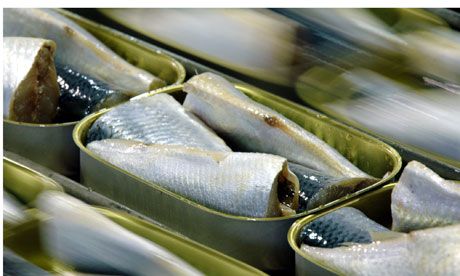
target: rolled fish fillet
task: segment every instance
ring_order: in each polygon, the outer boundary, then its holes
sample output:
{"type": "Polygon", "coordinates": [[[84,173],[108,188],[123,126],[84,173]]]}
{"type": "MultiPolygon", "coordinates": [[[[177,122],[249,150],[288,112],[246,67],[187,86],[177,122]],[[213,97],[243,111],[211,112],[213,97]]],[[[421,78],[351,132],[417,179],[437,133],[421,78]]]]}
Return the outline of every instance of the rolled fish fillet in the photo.
{"type": "Polygon", "coordinates": [[[56,54],[56,60],[63,64],[68,65],[80,72],[88,75],[112,85],[114,89],[119,89],[136,95],[165,85],[164,81],[143,70],[132,65],[120,57],[97,39],[87,31],[71,20],[51,9],[40,9],[16,8],[14,9],[4,9],[3,18],[3,30],[4,36],[22,36],[41,37],[55,41],[59,48],[56,54]]]}
{"type": "Polygon", "coordinates": [[[3,37],[3,114],[4,118],[16,121],[32,123],[50,123],[57,113],[59,97],[59,90],[53,56],[56,49],[56,45],[53,41],[43,39],[19,37],[3,37]]]}
{"type": "Polygon", "coordinates": [[[358,243],[332,248],[322,248],[302,244],[301,249],[308,260],[319,264],[341,275],[460,275],[460,252],[458,249],[460,246],[460,223],[456,225],[432,228],[422,230],[414,231],[408,234],[402,233],[396,233],[394,238],[388,239],[376,240],[368,244],[358,244],[358,243]]]}
{"type": "Polygon", "coordinates": [[[192,78],[184,84],[183,90],[188,93],[183,106],[196,115],[228,142],[236,145],[238,150],[262,152],[276,154],[285,157],[290,161],[306,166],[333,176],[361,177],[372,178],[356,167],[344,157],[322,140],[317,137],[275,111],[254,101],[239,91],[230,83],[223,78],[211,73],[203,73],[192,78]]]}
{"type": "Polygon", "coordinates": [[[159,94],[132,100],[116,107],[99,117],[93,124],[89,130],[87,136],[87,143],[96,140],[111,139],[121,139],[134,140],[149,144],[172,145],[179,145],[204,149],[219,151],[232,151],[225,143],[225,142],[193,115],[185,111],[183,107],[171,96],[166,94],[159,94]]]}
{"type": "Polygon", "coordinates": [[[203,275],[201,273],[178,257],[162,247],[136,235],[97,213],[84,203],[61,192],[50,191],[42,193],[37,200],[37,206],[41,210],[52,217],[42,222],[40,234],[43,246],[46,252],[51,256],[62,261],[83,272],[109,274],[136,275],[203,275]]]}
{"type": "Polygon", "coordinates": [[[406,232],[414,230],[460,223],[460,184],[453,181],[449,181],[442,178],[424,165],[416,161],[411,161],[405,168],[401,176],[392,193],[391,207],[393,222],[393,230],[406,232]]]}
{"type": "Polygon", "coordinates": [[[296,177],[287,168],[287,159],[269,154],[208,151],[189,147],[166,145],[146,145],[142,143],[128,140],[107,139],[100,141],[94,141],[88,144],[87,148],[103,159],[130,173],[210,208],[229,214],[252,217],[271,217],[286,214],[293,214],[298,204],[299,185],[296,177]]]}

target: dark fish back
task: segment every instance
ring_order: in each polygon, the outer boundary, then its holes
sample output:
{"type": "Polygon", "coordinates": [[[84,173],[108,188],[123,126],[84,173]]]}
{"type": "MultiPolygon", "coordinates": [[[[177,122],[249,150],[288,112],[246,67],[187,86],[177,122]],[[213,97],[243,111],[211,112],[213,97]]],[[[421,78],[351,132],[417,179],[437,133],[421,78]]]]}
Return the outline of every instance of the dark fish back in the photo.
{"type": "Polygon", "coordinates": [[[61,93],[59,101],[59,108],[58,121],[70,121],[79,120],[92,113],[105,107],[110,107],[129,99],[128,95],[120,91],[112,89],[109,84],[76,71],[68,66],[57,63],[56,68],[61,93]]]}
{"type": "Polygon", "coordinates": [[[372,238],[370,232],[377,232],[390,231],[390,230],[366,217],[362,212],[354,208],[349,207],[345,207],[332,212],[313,221],[305,226],[300,233],[300,242],[312,246],[327,248],[333,248],[344,244],[345,243],[372,243],[372,238]]]}

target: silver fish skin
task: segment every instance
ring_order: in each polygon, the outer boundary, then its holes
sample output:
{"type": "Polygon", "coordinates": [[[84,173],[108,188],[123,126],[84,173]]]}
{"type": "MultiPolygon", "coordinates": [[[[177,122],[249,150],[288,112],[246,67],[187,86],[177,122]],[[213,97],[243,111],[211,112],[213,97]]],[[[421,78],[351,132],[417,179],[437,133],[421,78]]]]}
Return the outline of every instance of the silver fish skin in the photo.
{"type": "Polygon", "coordinates": [[[87,148],[103,159],[128,172],[205,206],[229,214],[252,217],[269,217],[282,215],[283,211],[280,202],[280,197],[295,210],[298,204],[299,183],[296,177],[288,170],[286,158],[268,154],[209,151],[180,146],[162,145],[146,145],[142,143],[128,140],[107,139],[88,143],[87,148]]]}
{"type": "Polygon", "coordinates": [[[40,194],[37,203],[38,209],[52,217],[41,224],[41,238],[45,250],[49,255],[74,267],[78,270],[92,273],[140,275],[203,275],[201,273],[178,257],[162,247],[136,235],[96,212],[89,206],[79,200],[60,192],[49,191],[40,194]]]}
{"type": "Polygon", "coordinates": [[[239,91],[230,83],[223,78],[212,73],[204,73],[193,77],[184,84],[183,90],[188,93],[183,106],[196,115],[228,142],[234,143],[238,146],[238,150],[270,153],[285,157],[290,161],[297,163],[334,176],[363,177],[371,177],[359,169],[325,142],[275,111],[263,105],[253,101],[248,97],[239,91]]]}
{"type": "Polygon", "coordinates": [[[343,275],[453,275],[460,275],[460,249],[460,224],[433,228],[415,231],[408,234],[404,233],[400,233],[399,237],[377,241],[367,244],[356,244],[347,246],[332,248],[322,248],[310,246],[303,244],[300,248],[310,261],[316,262],[338,274],[343,275]]]}
{"type": "Polygon", "coordinates": [[[19,202],[11,195],[4,190],[3,193],[3,219],[4,225],[10,225],[12,226],[20,224],[28,219],[28,217],[24,211],[24,208],[20,202],[19,202]]]}
{"type": "Polygon", "coordinates": [[[460,184],[453,181],[449,181],[442,178],[434,172],[424,165],[416,161],[411,161],[405,168],[398,182],[392,192],[391,209],[393,221],[392,229],[396,231],[408,232],[414,230],[460,223],[460,184]]]}
{"type": "Polygon", "coordinates": [[[59,63],[71,66],[78,71],[113,85],[112,89],[119,89],[136,95],[165,85],[164,81],[143,70],[132,65],[120,57],[87,31],[71,20],[51,9],[38,9],[16,8],[14,9],[4,9],[3,18],[3,30],[4,36],[25,36],[46,38],[55,41],[58,47],[56,55],[56,59],[59,63]]]}
{"type": "Polygon", "coordinates": [[[123,139],[139,141],[148,144],[173,145],[179,145],[197,148],[219,151],[231,151],[224,141],[192,114],[187,113],[184,109],[172,96],[165,94],[158,94],[152,96],[135,99],[120,105],[102,115],[96,120],[88,131],[87,142],[105,139],[123,139]]]}
{"type": "Polygon", "coordinates": [[[368,218],[364,213],[357,209],[349,207],[344,207],[320,217],[304,226],[300,234],[300,242],[311,246],[315,246],[325,248],[333,248],[348,243],[369,243],[373,242],[371,233],[378,232],[389,232],[390,230],[368,218]]]}
{"type": "Polygon", "coordinates": [[[59,97],[59,90],[53,56],[57,45],[53,41],[43,39],[19,37],[3,37],[3,118],[16,121],[34,123],[47,123],[51,122],[57,113],[59,97]]]}

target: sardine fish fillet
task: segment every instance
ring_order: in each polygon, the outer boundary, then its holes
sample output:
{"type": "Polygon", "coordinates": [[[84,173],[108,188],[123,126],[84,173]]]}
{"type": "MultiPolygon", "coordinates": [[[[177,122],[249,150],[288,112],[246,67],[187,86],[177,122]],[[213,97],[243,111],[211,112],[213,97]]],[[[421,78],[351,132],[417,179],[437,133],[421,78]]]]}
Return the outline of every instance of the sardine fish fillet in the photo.
{"type": "Polygon", "coordinates": [[[3,30],[4,36],[25,36],[46,38],[55,41],[58,47],[56,55],[56,60],[62,64],[71,66],[78,71],[103,81],[114,86],[112,88],[130,92],[134,95],[151,90],[165,85],[164,81],[143,70],[132,65],[120,57],[116,54],[87,31],[68,18],[51,9],[36,9],[19,8],[15,9],[4,9],[3,16],[3,30]]]}
{"type": "Polygon", "coordinates": [[[299,186],[297,178],[288,170],[286,158],[268,154],[207,151],[182,146],[160,145],[146,145],[142,143],[128,140],[107,139],[88,143],[87,148],[103,159],[124,170],[139,177],[215,210],[230,214],[252,217],[271,217],[281,215],[283,210],[280,201],[280,197],[290,207],[295,210],[298,204],[298,198],[299,186]]]}
{"type": "Polygon", "coordinates": [[[232,151],[222,139],[200,121],[192,114],[187,113],[184,109],[172,96],[165,94],[158,94],[152,96],[135,99],[114,108],[101,116],[96,120],[88,131],[87,142],[111,138],[118,139],[136,140],[148,144],[173,145],[179,145],[204,149],[219,151],[232,151]]]}
{"type": "Polygon", "coordinates": [[[270,153],[285,157],[290,161],[309,167],[334,176],[363,177],[371,177],[355,166],[326,143],[317,137],[275,111],[263,105],[253,101],[248,97],[239,91],[230,83],[223,78],[211,73],[205,73],[193,77],[184,84],[183,90],[188,93],[183,106],[196,115],[221,136],[225,140],[238,146],[238,150],[270,153]]]}
{"type": "Polygon", "coordinates": [[[412,161],[407,165],[402,174],[392,193],[391,207],[393,222],[393,230],[404,232],[438,226],[448,225],[456,223],[460,223],[460,184],[453,181],[449,181],[442,178],[424,165],[416,161],[412,161]]]}
{"type": "Polygon", "coordinates": [[[338,274],[345,275],[454,275],[460,275],[460,249],[460,223],[456,225],[432,228],[422,230],[414,231],[408,234],[403,233],[398,237],[392,239],[377,241],[367,244],[358,244],[347,246],[332,248],[322,248],[310,246],[304,244],[300,247],[310,261],[316,262],[338,274]]]}
{"type": "Polygon", "coordinates": [[[56,115],[59,98],[59,90],[53,56],[56,48],[54,41],[34,38],[12,37],[3,37],[3,114],[4,118],[20,122],[37,123],[50,123],[56,115]]]}
{"type": "Polygon", "coordinates": [[[51,191],[42,193],[37,200],[37,205],[39,209],[52,217],[42,223],[40,232],[42,243],[46,252],[55,258],[82,271],[94,273],[132,275],[203,275],[201,273],[178,257],[162,247],[136,235],[97,213],[84,203],[63,193],[51,191]]]}

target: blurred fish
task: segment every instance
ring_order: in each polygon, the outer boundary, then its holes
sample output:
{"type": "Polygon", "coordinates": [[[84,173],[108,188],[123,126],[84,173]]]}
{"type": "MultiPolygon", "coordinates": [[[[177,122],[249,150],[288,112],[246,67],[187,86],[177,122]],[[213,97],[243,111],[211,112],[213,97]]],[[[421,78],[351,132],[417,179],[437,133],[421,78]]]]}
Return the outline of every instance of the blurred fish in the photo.
{"type": "Polygon", "coordinates": [[[27,216],[21,203],[17,201],[14,197],[4,190],[3,193],[3,222],[5,226],[12,226],[17,225],[27,220],[27,216]]]}
{"type": "Polygon", "coordinates": [[[57,76],[57,80],[60,87],[59,110],[59,116],[61,121],[72,121],[79,120],[88,115],[103,108],[107,108],[128,100],[130,96],[120,91],[111,89],[110,85],[72,69],[72,67],[60,64],[56,64],[57,76]]]}
{"type": "Polygon", "coordinates": [[[189,147],[166,145],[147,145],[135,141],[110,139],[99,141],[94,141],[88,144],[87,148],[103,159],[130,173],[210,208],[230,214],[252,217],[269,217],[294,214],[298,204],[299,185],[296,176],[289,171],[286,159],[275,155],[256,153],[247,153],[208,151],[189,147]]]}
{"type": "Polygon", "coordinates": [[[205,73],[194,77],[184,84],[184,91],[188,93],[183,106],[196,115],[228,142],[236,145],[238,150],[270,153],[285,157],[290,161],[306,166],[333,176],[339,176],[372,178],[359,169],[322,140],[307,131],[277,112],[252,100],[237,89],[230,83],[223,78],[211,73],[205,73]]]}
{"type": "Polygon", "coordinates": [[[320,172],[295,163],[289,162],[289,169],[296,175],[299,180],[300,189],[299,200],[299,212],[309,210],[333,201],[368,186],[374,182],[368,178],[351,178],[330,176],[320,172]]]}
{"type": "Polygon", "coordinates": [[[25,276],[39,276],[52,275],[44,270],[32,264],[25,260],[9,249],[4,247],[3,250],[3,275],[8,276],[18,276],[16,275],[25,276]]]}
{"type": "MultiPolygon", "coordinates": [[[[304,90],[300,91],[300,96],[306,101],[313,100],[313,106],[346,122],[390,139],[398,143],[406,144],[457,162],[460,161],[460,113],[458,107],[460,103],[460,94],[444,89],[428,89],[420,90],[411,84],[406,84],[366,69],[357,68],[338,75],[334,78],[328,77],[327,85],[318,88],[326,99],[317,101],[309,97],[310,91],[304,90]]],[[[309,82],[308,78],[302,79],[309,82]]]]}
{"type": "Polygon", "coordinates": [[[111,8],[109,9],[100,9],[103,14],[130,29],[194,56],[242,74],[247,78],[261,80],[268,83],[286,86],[291,86],[291,76],[295,74],[293,63],[297,61],[297,40],[298,24],[267,9],[243,9],[239,8],[225,9],[179,8],[156,9],[134,8],[127,9],[111,8]]]}
{"type": "Polygon", "coordinates": [[[203,275],[194,268],[162,247],[136,235],[97,213],[84,203],[63,193],[50,191],[41,194],[37,201],[38,208],[51,217],[42,223],[40,232],[43,247],[50,256],[74,267],[78,270],[84,272],[110,274],[137,275],[203,275]]]}
{"type": "Polygon", "coordinates": [[[345,42],[339,40],[344,39],[365,48],[373,50],[382,55],[397,55],[401,47],[405,44],[403,40],[398,37],[385,23],[375,16],[369,11],[365,9],[339,8],[334,9],[332,8],[309,8],[297,9],[280,9],[279,11],[306,24],[308,28],[321,28],[335,32],[329,36],[337,42],[342,42],[334,47],[341,47],[345,42]]]}
{"type": "Polygon", "coordinates": [[[423,29],[405,34],[401,37],[406,41],[408,46],[404,48],[404,53],[412,66],[411,69],[423,75],[427,75],[433,78],[450,83],[454,83],[460,86],[460,32],[444,28],[439,27],[437,28],[423,29]]]}
{"type": "MultiPolygon", "coordinates": [[[[332,248],[322,248],[302,244],[301,249],[303,253],[309,260],[329,269],[338,274],[343,275],[460,275],[460,253],[459,249],[460,245],[460,223],[452,226],[440,227],[414,231],[408,234],[402,233],[396,234],[393,231],[394,238],[385,238],[373,242],[369,244],[362,244],[358,243],[332,248]]],[[[384,237],[386,232],[382,232],[384,237]]]]}
{"type": "Polygon", "coordinates": [[[3,37],[3,118],[21,122],[36,123],[48,123],[52,121],[57,112],[59,93],[59,88],[56,81],[57,80],[53,57],[56,46],[53,41],[33,38],[11,37],[3,37]]]}
{"type": "Polygon", "coordinates": [[[116,54],[87,31],[69,19],[54,10],[48,9],[24,9],[4,9],[3,18],[3,32],[4,36],[22,36],[41,37],[55,41],[58,47],[56,54],[56,58],[57,62],[70,66],[75,70],[81,73],[92,77],[111,85],[111,89],[118,89],[123,91],[130,92],[134,95],[165,85],[164,81],[154,76],[149,73],[130,64],[116,54]]]}
{"type": "Polygon", "coordinates": [[[405,232],[438,226],[460,223],[460,183],[456,183],[452,181],[445,180],[432,171],[427,167],[416,161],[412,161],[407,165],[402,174],[392,193],[392,199],[391,206],[393,221],[393,230],[405,232]]]}
{"type": "Polygon", "coordinates": [[[100,116],[93,124],[89,130],[87,136],[87,143],[92,141],[113,138],[133,140],[139,141],[148,144],[173,145],[178,145],[218,151],[232,151],[225,143],[225,142],[193,115],[185,111],[183,107],[171,96],[166,94],[159,94],[142,98],[131,101],[117,107],[100,116]]]}
{"type": "Polygon", "coordinates": [[[390,232],[390,230],[370,219],[357,209],[349,207],[344,207],[327,214],[318,218],[304,226],[300,234],[300,242],[309,246],[312,246],[326,248],[332,248],[351,243],[371,243],[373,240],[372,235],[377,232],[390,232]]]}

